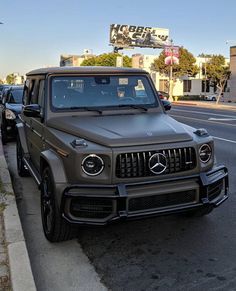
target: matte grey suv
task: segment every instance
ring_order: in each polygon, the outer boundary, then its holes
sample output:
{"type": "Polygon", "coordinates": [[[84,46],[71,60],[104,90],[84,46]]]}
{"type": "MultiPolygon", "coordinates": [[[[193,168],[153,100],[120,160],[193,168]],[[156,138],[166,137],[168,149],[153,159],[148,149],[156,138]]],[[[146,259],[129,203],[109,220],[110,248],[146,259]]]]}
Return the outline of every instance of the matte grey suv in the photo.
{"type": "Polygon", "coordinates": [[[228,174],[225,166],[216,166],[214,162],[214,146],[212,137],[203,129],[196,129],[180,123],[168,116],[148,73],[142,70],[134,69],[96,67],[64,68],[39,69],[28,73],[24,91],[24,107],[18,127],[17,150],[17,163],[19,175],[23,176],[30,172],[41,189],[41,210],[43,227],[46,238],[52,242],[65,240],[70,238],[76,225],[102,225],[119,220],[133,219],[150,216],[180,212],[196,215],[205,215],[228,198],[228,174]]]}

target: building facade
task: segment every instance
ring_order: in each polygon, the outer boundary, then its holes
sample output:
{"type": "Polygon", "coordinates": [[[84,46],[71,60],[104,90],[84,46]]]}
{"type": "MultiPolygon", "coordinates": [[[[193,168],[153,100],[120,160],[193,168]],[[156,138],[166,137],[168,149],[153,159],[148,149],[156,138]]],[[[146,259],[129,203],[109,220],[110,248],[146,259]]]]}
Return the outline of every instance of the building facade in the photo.
{"type": "Polygon", "coordinates": [[[229,81],[230,91],[229,93],[231,101],[236,102],[236,46],[232,46],[231,48],[230,46],[230,66],[231,76],[229,81]]]}
{"type": "Polygon", "coordinates": [[[90,50],[86,50],[85,49],[84,54],[80,55],[70,55],[64,54],[60,56],[60,66],[80,66],[83,61],[92,57],[94,57],[94,56],[90,50]]]}
{"type": "MultiPolygon", "coordinates": [[[[196,64],[199,68],[198,74],[194,77],[183,76],[182,78],[177,79],[174,84],[173,93],[174,96],[180,96],[187,95],[192,96],[196,95],[197,96],[214,94],[216,87],[212,87],[204,74],[204,70],[203,70],[207,63],[211,59],[203,57],[196,57],[196,64]]],[[[155,59],[158,58],[158,55],[148,55],[136,54],[132,56],[132,66],[135,68],[142,68],[150,73],[157,90],[162,91],[168,92],[169,81],[169,77],[161,74],[152,70],[152,65],[155,59]]],[[[230,97],[227,88],[224,96],[226,100],[230,97]]],[[[229,59],[225,59],[226,64],[229,64],[229,59]]],[[[236,61],[236,52],[235,54],[235,63],[236,61]]],[[[236,63],[235,65],[235,71],[236,69],[236,63]]]]}

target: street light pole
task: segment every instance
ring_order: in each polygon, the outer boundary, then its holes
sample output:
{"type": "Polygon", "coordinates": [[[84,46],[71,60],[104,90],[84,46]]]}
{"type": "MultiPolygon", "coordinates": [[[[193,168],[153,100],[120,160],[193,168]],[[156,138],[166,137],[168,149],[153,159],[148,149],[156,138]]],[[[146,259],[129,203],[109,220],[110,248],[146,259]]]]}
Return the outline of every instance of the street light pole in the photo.
{"type": "Polygon", "coordinates": [[[204,98],[206,96],[207,86],[207,73],[206,69],[207,71],[206,66],[206,57],[205,60],[204,66],[205,70],[204,69],[205,73],[204,76],[205,74],[205,78],[203,79],[205,79],[204,86],[204,98]]]}
{"type": "Polygon", "coordinates": [[[169,99],[172,103],[173,99],[173,40],[171,40],[171,59],[170,68],[169,83],[169,99]]]}

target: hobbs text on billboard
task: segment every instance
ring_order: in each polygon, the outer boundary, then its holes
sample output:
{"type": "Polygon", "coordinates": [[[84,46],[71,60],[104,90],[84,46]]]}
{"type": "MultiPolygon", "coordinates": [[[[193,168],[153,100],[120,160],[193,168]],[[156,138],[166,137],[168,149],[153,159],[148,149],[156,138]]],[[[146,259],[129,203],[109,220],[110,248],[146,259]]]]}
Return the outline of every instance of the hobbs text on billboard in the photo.
{"type": "Polygon", "coordinates": [[[139,26],[130,25],[112,24],[110,27],[110,42],[113,46],[126,48],[131,47],[141,47],[162,48],[168,44],[169,30],[162,28],[158,28],[139,26]]]}

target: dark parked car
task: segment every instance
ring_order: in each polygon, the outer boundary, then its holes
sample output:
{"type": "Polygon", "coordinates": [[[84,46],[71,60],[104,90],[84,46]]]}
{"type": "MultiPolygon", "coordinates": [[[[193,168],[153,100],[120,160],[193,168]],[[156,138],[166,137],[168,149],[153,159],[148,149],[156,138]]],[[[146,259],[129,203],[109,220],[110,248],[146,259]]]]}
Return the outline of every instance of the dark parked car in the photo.
{"type": "Polygon", "coordinates": [[[16,135],[16,123],[18,119],[18,114],[21,112],[22,108],[23,86],[11,86],[6,90],[4,92],[2,98],[2,104],[1,125],[1,134],[3,145],[7,142],[9,137],[15,137],[16,135]]]}
{"type": "Polygon", "coordinates": [[[169,98],[169,94],[166,92],[162,91],[158,91],[159,98],[161,99],[168,100],[169,98]]]}
{"type": "Polygon", "coordinates": [[[178,122],[166,114],[150,76],[145,70],[105,67],[62,67],[35,70],[28,73],[24,91],[24,108],[20,116],[21,122],[17,124],[17,165],[19,175],[25,176],[28,170],[41,189],[41,212],[43,229],[47,239],[52,242],[69,239],[76,225],[105,225],[115,221],[141,218],[179,212],[200,216],[209,213],[228,198],[228,175],[226,167],[215,165],[213,138],[203,129],[196,129],[178,122]]]}
{"type": "Polygon", "coordinates": [[[4,91],[5,91],[10,88],[11,85],[3,84],[1,85],[0,86],[0,102],[2,99],[2,95],[3,97],[4,91]]]}

